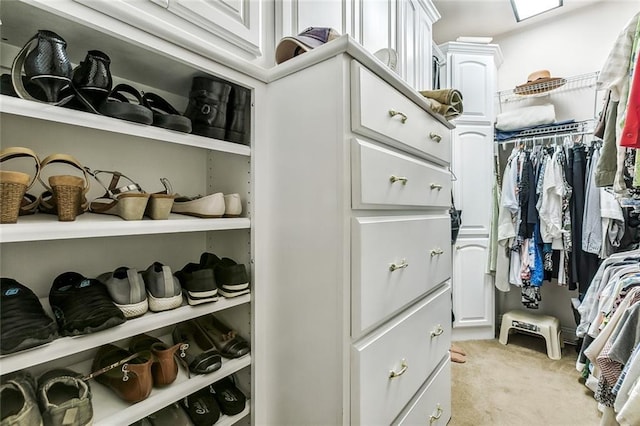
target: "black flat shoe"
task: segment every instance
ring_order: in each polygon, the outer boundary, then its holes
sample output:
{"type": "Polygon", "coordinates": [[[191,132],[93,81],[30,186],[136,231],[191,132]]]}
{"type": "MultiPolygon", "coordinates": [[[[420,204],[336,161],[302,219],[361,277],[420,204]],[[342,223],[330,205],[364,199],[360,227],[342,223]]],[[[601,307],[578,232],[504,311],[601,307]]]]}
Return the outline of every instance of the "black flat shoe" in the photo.
{"type": "Polygon", "coordinates": [[[208,337],[213,343],[222,356],[229,358],[238,358],[250,353],[250,348],[249,343],[234,330],[229,327],[210,314],[194,319],[198,326],[208,337]]]}

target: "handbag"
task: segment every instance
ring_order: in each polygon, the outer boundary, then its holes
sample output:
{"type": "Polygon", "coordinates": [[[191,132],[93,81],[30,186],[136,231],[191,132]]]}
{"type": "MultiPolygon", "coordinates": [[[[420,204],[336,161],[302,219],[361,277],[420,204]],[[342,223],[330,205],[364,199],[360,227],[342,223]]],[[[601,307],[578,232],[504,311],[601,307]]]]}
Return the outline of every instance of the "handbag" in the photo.
{"type": "Polygon", "coordinates": [[[453,197],[453,192],[451,198],[451,206],[449,210],[450,215],[451,219],[451,245],[455,244],[462,222],[462,210],[456,209],[453,197]]]}

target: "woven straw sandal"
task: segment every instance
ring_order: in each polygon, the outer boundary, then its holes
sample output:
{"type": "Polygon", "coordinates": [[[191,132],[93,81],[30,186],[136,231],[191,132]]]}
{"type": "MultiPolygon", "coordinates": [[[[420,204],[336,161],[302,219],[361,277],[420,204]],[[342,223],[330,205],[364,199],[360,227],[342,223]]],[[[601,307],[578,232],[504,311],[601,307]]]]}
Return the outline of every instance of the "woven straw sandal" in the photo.
{"type": "Polygon", "coordinates": [[[24,214],[34,213],[38,204],[37,199],[33,196],[26,193],[32,186],[39,175],[40,169],[40,162],[37,156],[32,150],[22,147],[10,147],[0,151],[0,163],[10,159],[22,157],[28,157],[33,159],[35,163],[35,173],[31,176],[23,172],[4,170],[0,170],[0,223],[16,223],[19,215],[24,214]]]}
{"type": "Polygon", "coordinates": [[[166,190],[156,193],[151,193],[144,215],[155,220],[165,220],[169,218],[176,195],[173,193],[171,185],[167,178],[159,178],[166,190]]]}
{"type": "Polygon", "coordinates": [[[52,154],[45,158],[41,163],[41,173],[48,164],[60,163],[72,166],[83,172],[83,177],[72,175],[53,175],[48,178],[48,184],[42,179],[42,173],[38,174],[38,179],[46,190],[41,195],[38,200],[40,212],[51,214],[57,214],[59,221],[74,221],[77,216],[83,213],[87,210],[88,206],[86,195],[89,189],[89,180],[85,170],[75,157],[65,154],[52,154]]]}
{"type": "Polygon", "coordinates": [[[140,185],[118,171],[103,171],[99,170],[91,171],[86,167],[87,172],[93,176],[105,189],[105,194],[91,202],[89,208],[91,212],[103,214],[117,215],[125,220],[142,220],[151,194],[142,191],[140,185]],[[102,174],[110,174],[112,177],[108,187],[97,177],[102,174]],[[124,186],[118,186],[121,178],[124,178],[132,183],[124,186]]]}

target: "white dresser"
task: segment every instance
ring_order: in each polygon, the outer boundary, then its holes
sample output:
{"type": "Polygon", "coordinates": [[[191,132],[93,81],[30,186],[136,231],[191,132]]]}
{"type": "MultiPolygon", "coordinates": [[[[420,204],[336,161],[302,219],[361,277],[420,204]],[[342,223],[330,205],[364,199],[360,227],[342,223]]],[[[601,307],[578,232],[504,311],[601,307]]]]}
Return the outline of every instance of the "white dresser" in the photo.
{"type": "Polygon", "coordinates": [[[427,113],[425,100],[350,38],[344,37],[274,68],[267,85],[266,141],[256,152],[261,161],[256,164],[256,244],[267,285],[260,315],[266,322],[255,325],[265,343],[257,370],[256,424],[446,424],[450,417],[450,370],[448,353],[451,329],[451,257],[449,208],[451,187],[450,164],[450,124],[427,113]]]}

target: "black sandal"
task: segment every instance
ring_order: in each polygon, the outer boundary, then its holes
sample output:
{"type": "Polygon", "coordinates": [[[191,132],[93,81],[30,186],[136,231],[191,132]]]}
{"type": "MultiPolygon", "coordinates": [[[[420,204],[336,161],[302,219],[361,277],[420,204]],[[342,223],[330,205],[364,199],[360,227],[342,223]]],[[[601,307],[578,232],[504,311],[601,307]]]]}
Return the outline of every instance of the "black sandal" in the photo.
{"type": "Polygon", "coordinates": [[[127,84],[118,84],[110,92],[106,101],[101,104],[98,109],[101,114],[112,117],[148,125],[153,123],[153,115],[151,110],[143,105],[142,96],[135,88],[127,84]],[[138,103],[132,103],[126,94],[131,95],[138,103]]]}
{"type": "Polygon", "coordinates": [[[152,125],[168,129],[191,134],[192,128],[191,120],[187,117],[183,116],[170,104],[165,99],[154,93],[144,93],[142,97],[142,104],[153,112],[153,121],[152,125]]]}

